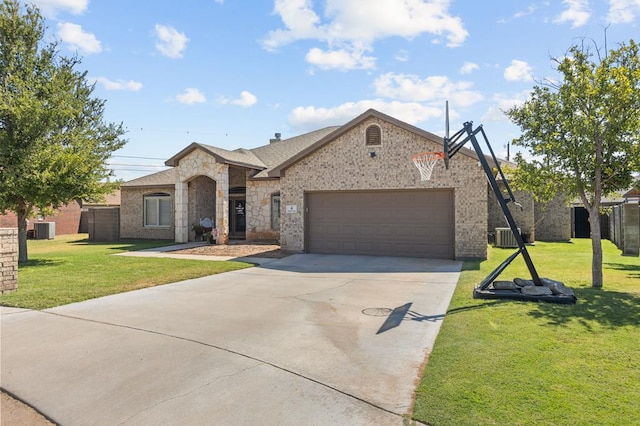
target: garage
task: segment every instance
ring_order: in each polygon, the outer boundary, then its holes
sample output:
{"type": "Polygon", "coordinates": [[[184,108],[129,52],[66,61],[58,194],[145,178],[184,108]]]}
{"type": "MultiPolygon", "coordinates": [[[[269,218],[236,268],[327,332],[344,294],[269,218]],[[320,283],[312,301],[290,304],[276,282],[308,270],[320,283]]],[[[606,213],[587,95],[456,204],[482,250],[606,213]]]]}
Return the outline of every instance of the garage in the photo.
{"type": "Polygon", "coordinates": [[[305,251],[312,253],[420,257],[454,259],[454,199],[453,190],[430,190],[337,191],[333,192],[309,192],[305,194],[305,251]]]}

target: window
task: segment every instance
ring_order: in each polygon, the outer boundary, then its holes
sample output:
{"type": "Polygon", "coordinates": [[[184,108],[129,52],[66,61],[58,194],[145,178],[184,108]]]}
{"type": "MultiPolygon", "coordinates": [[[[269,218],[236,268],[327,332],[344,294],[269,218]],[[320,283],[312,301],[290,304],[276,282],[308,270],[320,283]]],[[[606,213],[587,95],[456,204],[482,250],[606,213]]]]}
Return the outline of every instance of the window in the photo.
{"type": "Polygon", "coordinates": [[[366,146],[376,146],[382,144],[381,137],[381,128],[377,125],[370,125],[366,130],[366,146]]]}
{"type": "Polygon", "coordinates": [[[274,193],[271,197],[271,226],[272,230],[280,231],[280,193],[274,193]]]}
{"type": "Polygon", "coordinates": [[[171,210],[171,198],[169,194],[165,193],[156,193],[144,196],[144,227],[168,227],[172,224],[170,222],[171,210]]]}

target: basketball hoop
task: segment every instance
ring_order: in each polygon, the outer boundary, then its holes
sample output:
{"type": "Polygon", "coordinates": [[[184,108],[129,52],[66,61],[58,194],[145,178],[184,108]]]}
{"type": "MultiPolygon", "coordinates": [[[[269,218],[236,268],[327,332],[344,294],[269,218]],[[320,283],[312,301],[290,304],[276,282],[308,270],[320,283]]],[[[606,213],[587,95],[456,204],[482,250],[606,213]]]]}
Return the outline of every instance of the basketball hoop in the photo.
{"type": "Polygon", "coordinates": [[[430,180],[431,175],[435,165],[437,161],[444,158],[444,152],[421,152],[423,153],[416,154],[411,157],[413,162],[420,172],[421,180],[424,181],[430,180]]]}

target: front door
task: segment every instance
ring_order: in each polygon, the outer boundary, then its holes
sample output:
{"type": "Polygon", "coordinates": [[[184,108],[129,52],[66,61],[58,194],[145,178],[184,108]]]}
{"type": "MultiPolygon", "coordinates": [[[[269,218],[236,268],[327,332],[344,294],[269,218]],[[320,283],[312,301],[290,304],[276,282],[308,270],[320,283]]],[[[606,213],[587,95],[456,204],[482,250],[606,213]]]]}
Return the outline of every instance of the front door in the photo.
{"type": "Polygon", "coordinates": [[[229,201],[231,205],[229,211],[230,238],[239,239],[244,239],[246,235],[246,202],[245,198],[233,198],[229,201]]]}

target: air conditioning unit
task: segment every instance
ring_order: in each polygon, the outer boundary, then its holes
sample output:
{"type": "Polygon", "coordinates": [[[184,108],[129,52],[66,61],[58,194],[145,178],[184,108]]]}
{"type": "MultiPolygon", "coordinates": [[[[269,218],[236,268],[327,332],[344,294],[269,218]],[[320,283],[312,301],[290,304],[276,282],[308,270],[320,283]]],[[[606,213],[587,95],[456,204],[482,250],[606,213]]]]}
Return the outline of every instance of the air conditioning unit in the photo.
{"type": "Polygon", "coordinates": [[[42,240],[45,239],[55,239],[55,222],[34,222],[35,238],[42,240]]]}
{"type": "MultiPolygon", "coordinates": [[[[518,247],[518,243],[510,228],[496,228],[496,236],[495,243],[496,247],[511,248],[518,247]]],[[[521,233],[521,229],[518,227],[518,233],[521,233]]]]}

